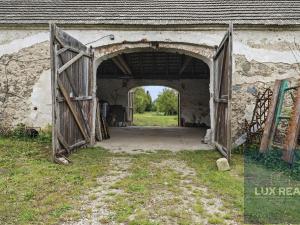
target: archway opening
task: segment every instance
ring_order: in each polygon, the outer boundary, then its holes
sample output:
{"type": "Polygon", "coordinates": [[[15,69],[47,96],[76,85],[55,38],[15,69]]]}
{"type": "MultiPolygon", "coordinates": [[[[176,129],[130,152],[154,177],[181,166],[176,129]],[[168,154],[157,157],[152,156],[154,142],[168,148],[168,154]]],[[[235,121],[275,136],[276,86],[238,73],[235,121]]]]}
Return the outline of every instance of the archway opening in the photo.
{"type": "Polygon", "coordinates": [[[172,88],[164,86],[143,86],[132,88],[128,93],[128,120],[129,124],[133,126],[146,127],[152,126],[157,127],[176,127],[180,125],[180,105],[179,98],[180,100],[180,95],[178,91],[172,88]]]}
{"type": "MultiPolygon", "coordinates": [[[[102,105],[107,105],[108,110],[104,117],[111,127],[111,139],[107,142],[111,144],[106,147],[104,142],[102,146],[112,149],[117,146],[132,146],[132,148],[141,148],[150,149],[154,148],[159,149],[206,149],[211,147],[204,146],[203,141],[205,135],[211,124],[210,119],[210,94],[209,90],[210,80],[210,68],[205,62],[198,58],[177,52],[150,48],[131,52],[122,52],[110,58],[106,56],[104,61],[97,67],[97,96],[102,105]],[[140,87],[148,87],[151,86],[165,86],[169,90],[175,90],[180,94],[177,103],[177,112],[174,129],[167,128],[161,125],[154,129],[138,128],[132,125],[137,125],[134,116],[134,104],[132,91],[140,87]],[[152,144],[157,142],[157,146],[152,144]],[[149,145],[145,144],[148,140],[149,145]]],[[[148,120],[146,125],[154,125],[148,120]]],[[[165,119],[162,123],[166,123],[167,117],[165,119]]]]}

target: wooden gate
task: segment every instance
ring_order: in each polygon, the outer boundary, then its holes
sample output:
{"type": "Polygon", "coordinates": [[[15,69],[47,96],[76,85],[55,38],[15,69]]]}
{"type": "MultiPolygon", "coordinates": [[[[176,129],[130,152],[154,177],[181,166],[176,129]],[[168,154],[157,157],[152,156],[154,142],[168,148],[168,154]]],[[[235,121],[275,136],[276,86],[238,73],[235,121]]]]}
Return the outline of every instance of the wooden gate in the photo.
{"type": "Polygon", "coordinates": [[[214,125],[215,123],[214,132],[214,138],[215,144],[218,150],[229,160],[231,156],[231,96],[232,74],[232,34],[233,28],[231,23],[226,34],[218,48],[214,57],[214,111],[215,118],[214,125]]]}
{"type": "Polygon", "coordinates": [[[94,85],[93,70],[93,56],[92,49],[87,47],[53,24],[50,25],[51,37],[50,43],[51,51],[51,68],[52,72],[51,76],[52,92],[52,115],[53,129],[52,133],[53,155],[54,161],[59,157],[67,155],[77,148],[91,144],[91,139],[93,140],[93,133],[95,119],[93,111],[95,107],[93,107],[94,103],[93,90],[94,85]]]}

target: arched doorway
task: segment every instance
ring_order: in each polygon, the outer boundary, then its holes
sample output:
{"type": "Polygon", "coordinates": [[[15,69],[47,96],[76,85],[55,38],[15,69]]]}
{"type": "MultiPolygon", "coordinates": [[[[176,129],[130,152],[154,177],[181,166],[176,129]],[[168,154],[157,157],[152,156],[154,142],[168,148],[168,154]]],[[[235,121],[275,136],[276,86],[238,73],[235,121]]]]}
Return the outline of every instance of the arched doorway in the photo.
{"type": "MultiPolygon", "coordinates": [[[[125,49],[103,56],[97,60],[99,63],[97,69],[97,96],[100,101],[108,103],[110,107],[110,116],[108,118],[109,125],[113,127],[128,127],[132,125],[131,110],[129,103],[130,99],[128,92],[133,89],[140,86],[155,85],[171,87],[180,93],[180,116],[178,119],[178,126],[187,129],[177,130],[160,130],[156,129],[152,133],[145,129],[136,131],[136,129],[121,129],[113,128],[110,142],[113,142],[115,133],[115,142],[121,140],[131,140],[130,131],[134,137],[130,143],[124,143],[119,145],[128,145],[133,142],[138,143],[139,134],[145,133],[142,138],[144,138],[143,145],[147,142],[145,136],[153,136],[158,135],[155,141],[165,144],[162,146],[168,146],[167,141],[177,143],[171,137],[184,140],[185,146],[187,145],[185,140],[194,137],[188,141],[195,146],[187,146],[191,149],[198,149],[201,145],[207,130],[211,127],[210,80],[210,68],[208,64],[199,58],[204,58],[203,56],[193,57],[193,53],[185,54],[187,51],[169,48],[158,48],[156,44],[153,48],[145,48],[125,49]],[[180,137],[176,137],[175,133],[180,133],[180,137]],[[126,133],[119,132],[122,131],[126,130],[126,133]]],[[[178,142],[176,145],[185,148],[178,142]]],[[[111,145],[105,147],[115,148],[111,145]]],[[[138,144],[132,148],[138,148],[138,144]]]]}
{"type": "MultiPolygon", "coordinates": [[[[231,136],[231,101],[232,79],[232,38],[233,28],[231,24],[223,39],[218,47],[187,43],[175,42],[154,42],[143,39],[138,42],[124,42],[93,48],[92,46],[88,47],[51,23],[50,29],[51,37],[50,43],[51,55],[51,79],[53,108],[52,112],[53,130],[53,160],[70,153],[75,149],[89,144],[94,145],[95,141],[97,107],[98,109],[97,97],[104,97],[102,92],[105,88],[99,88],[99,83],[109,89],[115,84],[120,85],[124,89],[136,85],[134,77],[140,80],[151,79],[151,82],[158,81],[161,86],[161,80],[166,80],[170,83],[179,82],[183,79],[180,75],[189,67],[193,68],[184,79],[188,78],[194,81],[189,84],[181,83],[181,89],[191,91],[205,91],[205,93],[192,93],[188,99],[200,98],[209,101],[208,107],[197,103],[195,109],[188,111],[193,113],[193,118],[210,118],[208,124],[213,129],[209,132],[212,142],[224,156],[230,159],[230,154],[232,141],[231,136]],[[161,61],[156,59],[158,55],[164,55],[165,59],[162,68],[167,69],[167,73],[152,73],[157,71],[156,67],[150,66],[150,76],[145,76],[147,70],[139,70],[143,73],[132,73],[121,54],[136,54],[155,54],[155,57],[150,57],[150,62],[161,63],[161,61]],[[98,75],[105,64],[112,62],[126,75],[113,80],[111,76],[107,78],[110,82],[105,84],[98,75]],[[179,70],[170,76],[169,70],[176,68],[180,54],[185,58],[181,61],[179,70]],[[197,64],[202,66],[201,73],[207,68],[208,72],[199,74],[195,69],[197,64]],[[194,114],[198,109],[208,109],[209,113],[194,114]],[[170,58],[177,58],[177,63],[172,64],[169,60],[170,53],[174,55],[170,58]],[[198,85],[202,75],[205,81],[198,85]],[[194,66],[189,66],[192,60],[194,66]],[[127,75],[135,75],[130,77],[127,75]]],[[[118,88],[112,92],[115,101],[119,101],[118,96],[122,98],[128,96],[118,93],[118,88]]],[[[121,115],[126,115],[126,110],[123,106],[121,115]]],[[[139,68],[144,68],[142,63],[138,62],[139,68]]]]}
{"type": "Polygon", "coordinates": [[[128,124],[132,126],[145,126],[168,127],[175,127],[180,126],[180,92],[173,88],[165,86],[158,86],[148,85],[146,86],[141,86],[135,87],[129,90],[128,95],[128,124]]]}

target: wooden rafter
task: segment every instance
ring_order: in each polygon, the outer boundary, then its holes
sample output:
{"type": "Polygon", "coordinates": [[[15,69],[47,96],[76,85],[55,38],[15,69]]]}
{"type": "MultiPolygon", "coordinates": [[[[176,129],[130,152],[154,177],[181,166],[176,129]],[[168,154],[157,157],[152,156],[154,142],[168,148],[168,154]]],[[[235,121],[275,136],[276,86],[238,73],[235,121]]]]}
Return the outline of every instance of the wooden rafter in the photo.
{"type": "Polygon", "coordinates": [[[123,67],[127,73],[127,74],[132,75],[132,72],[130,68],[124,59],[122,55],[118,55],[117,58],[120,63],[123,67]]]}
{"type": "Polygon", "coordinates": [[[113,57],[112,60],[118,68],[122,71],[124,75],[127,75],[128,74],[125,68],[124,69],[121,63],[120,63],[117,57],[113,57]]]}
{"type": "Polygon", "coordinates": [[[192,58],[188,56],[185,56],[185,59],[183,64],[179,71],[179,75],[181,75],[189,64],[191,62],[192,58]]]}

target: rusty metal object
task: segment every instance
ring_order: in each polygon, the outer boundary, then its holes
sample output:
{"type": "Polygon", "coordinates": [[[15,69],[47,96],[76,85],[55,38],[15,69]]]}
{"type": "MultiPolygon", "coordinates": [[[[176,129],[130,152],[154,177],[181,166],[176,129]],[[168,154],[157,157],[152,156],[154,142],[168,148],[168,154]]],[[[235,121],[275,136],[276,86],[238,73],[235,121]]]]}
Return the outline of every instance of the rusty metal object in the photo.
{"type": "Polygon", "coordinates": [[[273,96],[273,91],[269,88],[267,88],[263,93],[259,92],[256,96],[256,100],[255,107],[254,109],[252,118],[250,122],[249,123],[246,119],[245,122],[245,128],[247,136],[246,143],[249,144],[256,143],[260,143],[267,118],[268,113],[271,102],[272,94],[273,96]]]}

